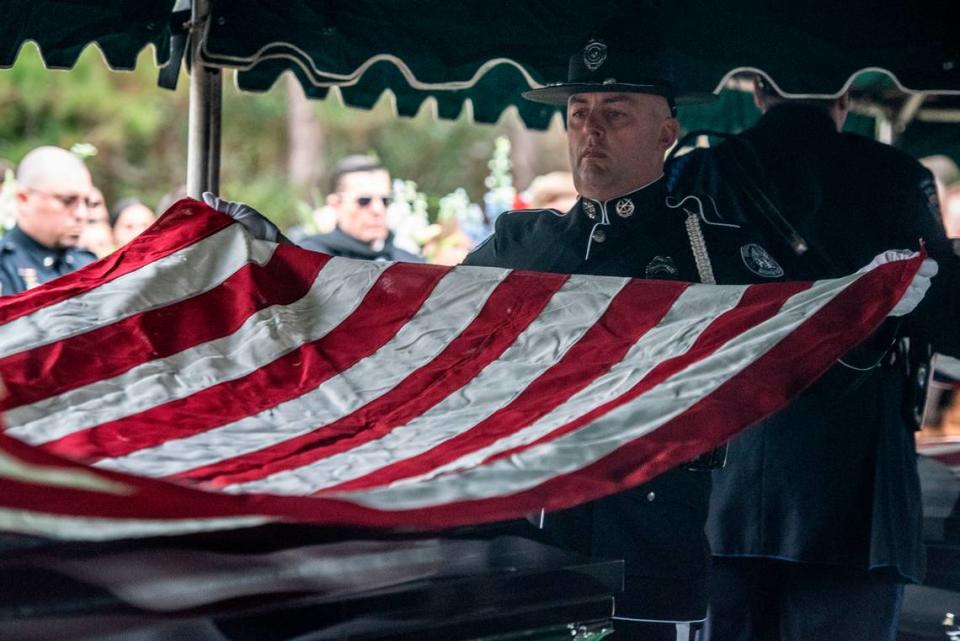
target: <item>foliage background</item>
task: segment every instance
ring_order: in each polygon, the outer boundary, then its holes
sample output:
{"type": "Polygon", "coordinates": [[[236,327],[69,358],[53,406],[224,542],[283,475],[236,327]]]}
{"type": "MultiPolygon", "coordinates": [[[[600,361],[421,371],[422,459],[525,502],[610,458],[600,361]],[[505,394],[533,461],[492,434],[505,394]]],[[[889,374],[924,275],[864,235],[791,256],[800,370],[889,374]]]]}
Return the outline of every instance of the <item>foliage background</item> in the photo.
{"type": "MultiPolygon", "coordinates": [[[[323,101],[307,101],[294,83],[280,82],[265,94],[239,93],[229,73],[224,80],[221,193],[229,199],[245,201],[270,214],[283,228],[294,224],[325,196],[327,167],[348,153],[375,153],[397,177],[416,181],[433,206],[440,197],[463,186],[473,202],[481,201],[495,138],[507,134],[513,144],[514,183],[522,190],[539,173],[567,168],[564,135],[558,119],[548,132],[527,132],[510,111],[495,125],[478,125],[463,118],[455,122],[435,120],[428,105],[415,118],[397,118],[388,94],[370,111],[342,107],[335,95],[323,101]]],[[[0,158],[15,166],[27,151],[44,143],[68,148],[78,143],[92,143],[98,153],[86,161],[109,204],[123,197],[136,196],[152,207],[185,182],[188,99],[188,79],[182,75],[175,93],[156,86],[157,70],[152,47],[141,52],[135,72],[111,71],[95,46],[88,47],[72,71],[47,70],[34,46],[24,46],[13,68],[0,70],[0,158]]]]}

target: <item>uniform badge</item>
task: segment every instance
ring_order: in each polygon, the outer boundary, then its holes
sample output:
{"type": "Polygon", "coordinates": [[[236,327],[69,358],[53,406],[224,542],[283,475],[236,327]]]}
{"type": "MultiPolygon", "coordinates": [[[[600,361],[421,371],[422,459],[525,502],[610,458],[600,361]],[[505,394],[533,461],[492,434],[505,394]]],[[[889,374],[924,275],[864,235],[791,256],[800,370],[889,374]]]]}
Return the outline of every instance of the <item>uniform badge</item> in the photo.
{"type": "Polygon", "coordinates": [[[625,218],[631,217],[635,210],[635,206],[632,200],[624,198],[618,201],[615,206],[616,212],[620,217],[625,218]]]}
{"type": "Polygon", "coordinates": [[[583,200],[582,203],[584,211],[590,219],[596,219],[596,208],[594,204],[588,200],[583,200]]]}
{"type": "Polygon", "coordinates": [[[678,277],[679,271],[671,257],[667,256],[655,256],[646,267],[644,273],[645,278],[654,279],[670,279],[678,277]]]}
{"type": "Polygon", "coordinates": [[[24,267],[25,268],[18,268],[18,273],[24,282],[25,289],[31,289],[39,284],[38,273],[36,269],[24,267]]]}
{"type": "Polygon", "coordinates": [[[596,40],[591,40],[585,47],[583,51],[583,60],[585,65],[589,71],[596,71],[605,61],[607,57],[607,47],[603,42],[596,40]]]}
{"type": "Polygon", "coordinates": [[[747,268],[753,273],[759,276],[767,278],[778,278],[783,276],[784,272],[782,268],[770,254],[762,247],[754,243],[750,243],[741,247],[740,251],[742,259],[747,268]]]}

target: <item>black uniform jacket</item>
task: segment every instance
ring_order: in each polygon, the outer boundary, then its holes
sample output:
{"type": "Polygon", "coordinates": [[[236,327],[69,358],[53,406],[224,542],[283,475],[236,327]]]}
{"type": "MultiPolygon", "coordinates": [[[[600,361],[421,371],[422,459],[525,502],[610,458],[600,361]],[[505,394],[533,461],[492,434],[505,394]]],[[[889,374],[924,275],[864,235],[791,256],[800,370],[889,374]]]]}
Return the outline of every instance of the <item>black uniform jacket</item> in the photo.
{"type": "Polygon", "coordinates": [[[726,469],[715,475],[708,532],[715,555],[755,556],[869,569],[899,581],[922,578],[921,509],[913,429],[904,404],[910,389],[904,374],[905,360],[887,351],[896,332],[932,342],[938,351],[956,355],[960,338],[956,299],[958,290],[957,259],[942,230],[932,176],[915,160],[892,148],[859,136],[839,133],[824,110],[807,104],[783,104],[770,109],[755,127],[715,148],[681,157],[667,169],[672,185],[709,191],[721,215],[770,233],[763,242],[792,280],[804,280],[838,276],[855,271],[887,249],[918,249],[922,238],[930,255],[937,259],[941,270],[922,305],[901,323],[890,318],[871,340],[841,360],[857,369],[838,364],[789,407],[731,441],[726,469]],[[731,152],[811,248],[799,256],[763,222],[756,222],[758,211],[730,171],[731,152]]]}
{"type": "Polygon", "coordinates": [[[338,226],[332,232],[310,236],[303,239],[297,243],[304,248],[337,256],[365,260],[417,262],[424,262],[421,257],[396,247],[393,243],[394,234],[390,232],[382,247],[375,248],[344,233],[338,226]]]}
{"type": "MultiPolygon", "coordinates": [[[[703,529],[710,486],[710,473],[677,468],[642,486],[572,510],[546,515],[545,529],[554,541],[593,556],[626,560],[625,594],[617,598],[617,617],[660,620],[696,620],[704,618],[709,551],[703,529]]],[[[506,212],[497,219],[495,233],[467,257],[463,264],[503,267],[548,272],[701,281],[685,222],[691,211],[700,218],[696,200],[689,199],[682,205],[670,208],[663,178],[646,187],[625,196],[602,202],[581,198],[567,214],[554,210],[529,210],[506,212]]],[[[698,221],[706,244],[706,254],[718,283],[738,284],[779,280],[776,265],[754,260],[765,253],[745,228],[722,225],[723,221],[707,215],[698,221]]],[[[669,203],[677,206],[679,197],[669,203]]]]}
{"type": "Polygon", "coordinates": [[[81,248],[51,249],[42,245],[30,237],[18,227],[13,227],[0,241],[0,295],[7,295],[21,292],[75,270],[96,260],[96,255],[81,248]]]}

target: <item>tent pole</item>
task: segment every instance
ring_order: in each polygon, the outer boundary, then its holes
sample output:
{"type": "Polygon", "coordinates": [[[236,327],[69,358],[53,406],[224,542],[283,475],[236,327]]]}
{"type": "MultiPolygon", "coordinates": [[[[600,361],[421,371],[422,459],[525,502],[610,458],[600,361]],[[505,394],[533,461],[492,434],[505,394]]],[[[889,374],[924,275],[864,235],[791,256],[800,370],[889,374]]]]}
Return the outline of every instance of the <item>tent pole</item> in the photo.
{"type": "Polygon", "coordinates": [[[222,86],[220,70],[206,67],[201,63],[200,54],[205,28],[210,9],[210,0],[192,0],[190,49],[191,65],[189,100],[187,171],[187,195],[198,199],[203,191],[219,192],[220,140],[221,96],[222,86]]]}

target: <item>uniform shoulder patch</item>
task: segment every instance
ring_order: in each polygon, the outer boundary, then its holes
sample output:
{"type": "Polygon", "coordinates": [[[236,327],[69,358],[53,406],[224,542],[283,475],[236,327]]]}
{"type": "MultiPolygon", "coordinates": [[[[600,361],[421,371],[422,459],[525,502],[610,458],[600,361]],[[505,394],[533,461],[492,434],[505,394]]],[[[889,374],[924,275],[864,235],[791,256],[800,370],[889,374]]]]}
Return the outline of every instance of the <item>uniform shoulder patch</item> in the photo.
{"type": "Polygon", "coordinates": [[[740,253],[743,261],[748,270],[757,275],[766,278],[779,278],[783,276],[784,272],[782,268],[772,256],[761,246],[755,243],[750,243],[740,247],[740,253]]]}

